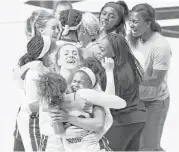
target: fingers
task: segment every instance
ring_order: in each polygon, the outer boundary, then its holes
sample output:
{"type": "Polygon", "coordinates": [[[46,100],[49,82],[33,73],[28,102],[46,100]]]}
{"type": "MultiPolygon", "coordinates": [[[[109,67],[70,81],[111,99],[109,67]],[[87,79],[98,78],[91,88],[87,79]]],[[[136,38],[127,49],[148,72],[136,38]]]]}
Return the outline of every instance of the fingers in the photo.
{"type": "Polygon", "coordinates": [[[114,64],[114,60],[111,58],[104,57],[106,58],[102,59],[101,63],[102,61],[102,65],[107,64],[114,64]]]}

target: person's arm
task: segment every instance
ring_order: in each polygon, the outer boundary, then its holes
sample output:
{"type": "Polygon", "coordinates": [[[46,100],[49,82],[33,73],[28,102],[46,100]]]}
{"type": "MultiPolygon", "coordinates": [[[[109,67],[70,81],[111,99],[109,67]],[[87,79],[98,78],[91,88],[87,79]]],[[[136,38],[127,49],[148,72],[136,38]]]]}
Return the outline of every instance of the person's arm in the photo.
{"type": "Polygon", "coordinates": [[[51,116],[52,120],[53,121],[68,122],[78,127],[82,128],[86,130],[95,131],[101,131],[102,127],[103,128],[105,116],[104,109],[100,107],[96,106],[95,106],[93,110],[93,118],[82,118],[70,115],[67,113],[61,110],[62,111],[55,111],[51,112],[51,116]]]}
{"type": "Polygon", "coordinates": [[[171,55],[171,52],[169,48],[159,47],[155,50],[153,57],[154,55],[153,64],[153,71],[152,76],[144,76],[142,83],[141,81],[141,86],[146,86],[157,87],[161,85],[164,80],[166,74],[169,68],[171,55]]]}
{"type": "Polygon", "coordinates": [[[112,58],[109,58],[105,57],[102,61],[102,65],[104,68],[106,73],[107,81],[105,93],[106,91],[106,93],[115,95],[115,90],[114,77],[113,72],[114,66],[114,62],[112,58]]]}
{"type": "Polygon", "coordinates": [[[102,91],[99,91],[101,92],[95,90],[89,89],[81,89],[76,92],[75,99],[80,102],[80,100],[84,100],[88,103],[90,103],[94,105],[96,105],[107,108],[119,109],[124,108],[126,107],[126,103],[125,100],[115,95],[108,94],[102,91]]]}
{"type": "Polygon", "coordinates": [[[40,101],[38,93],[37,84],[36,82],[39,78],[39,74],[37,70],[32,70],[30,69],[26,74],[25,78],[24,82],[25,80],[25,93],[26,97],[29,107],[29,109],[33,112],[38,112],[39,110],[39,101],[40,101]]]}
{"type": "Polygon", "coordinates": [[[142,81],[141,84],[141,86],[148,86],[157,87],[161,85],[164,80],[165,76],[167,72],[167,70],[158,70],[154,69],[153,72],[152,76],[145,76],[142,81]]]}
{"type": "Polygon", "coordinates": [[[70,123],[74,125],[84,129],[86,130],[99,132],[103,129],[105,117],[105,113],[103,108],[102,107],[94,106],[93,113],[93,118],[82,118],[73,116],[69,116],[68,121],[70,123]]]}

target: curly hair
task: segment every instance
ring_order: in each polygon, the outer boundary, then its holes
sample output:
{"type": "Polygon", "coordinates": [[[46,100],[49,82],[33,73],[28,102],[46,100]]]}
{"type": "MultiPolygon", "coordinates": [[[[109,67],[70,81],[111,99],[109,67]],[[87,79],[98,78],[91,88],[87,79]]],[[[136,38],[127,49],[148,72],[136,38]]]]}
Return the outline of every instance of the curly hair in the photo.
{"type": "Polygon", "coordinates": [[[42,101],[46,101],[48,105],[52,106],[59,105],[63,100],[63,96],[66,91],[67,87],[67,83],[65,79],[60,75],[55,73],[49,72],[48,73],[41,75],[39,80],[37,80],[38,93],[42,101]]]}

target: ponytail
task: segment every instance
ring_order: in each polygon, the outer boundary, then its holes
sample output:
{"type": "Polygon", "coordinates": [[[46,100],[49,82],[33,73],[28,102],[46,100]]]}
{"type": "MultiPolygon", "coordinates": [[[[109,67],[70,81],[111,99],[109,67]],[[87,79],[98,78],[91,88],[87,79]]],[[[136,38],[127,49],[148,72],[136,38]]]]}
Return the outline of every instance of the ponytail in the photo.
{"type": "Polygon", "coordinates": [[[151,27],[152,31],[159,32],[161,32],[161,27],[157,22],[153,21],[151,23],[151,27]]]}
{"type": "Polygon", "coordinates": [[[34,59],[29,56],[27,52],[26,54],[22,56],[19,60],[19,63],[18,63],[20,67],[28,63],[29,62],[33,61],[34,59]]]}

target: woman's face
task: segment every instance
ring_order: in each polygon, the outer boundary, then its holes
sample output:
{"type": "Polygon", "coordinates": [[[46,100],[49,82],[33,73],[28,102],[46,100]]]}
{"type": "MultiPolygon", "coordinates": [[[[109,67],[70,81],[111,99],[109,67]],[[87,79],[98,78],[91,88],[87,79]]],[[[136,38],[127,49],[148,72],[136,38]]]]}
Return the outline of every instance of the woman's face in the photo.
{"type": "Polygon", "coordinates": [[[58,25],[59,25],[58,21],[54,18],[55,19],[51,19],[47,22],[45,27],[43,28],[41,33],[44,35],[50,36],[52,40],[55,40],[55,42],[57,38],[59,33],[59,29],[58,25]]]}
{"type": "Polygon", "coordinates": [[[92,83],[89,77],[86,73],[82,71],[78,71],[74,76],[71,84],[71,88],[73,92],[75,92],[80,89],[84,89],[87,88],[91,89],[92,87],[92,83]]]}
{"type": "Polygon", "coordinates": [[[95,52],[94,55],[99,61],[100,59],[99,60],[100,56],[102,58],[106,57],[110,58],[114,57],[114,54],[112,46],[111,46],[109,41],[107,37],[104,38],[99,41],[99,47],[98,51],[95,52]]]}
{"type": "Polygon", "coordinates": [[[131,29],[132,34],[134,37],[138,37],[144,35],[149,26],[148,22],[145,21],[140,14],[136,12],[132,12],[129,19],[129,25],[131,29]]]}
{"type": "Polygon", "coordinates": [[[100,25],[102,28],[103,26],[105,30],[107,30],[111,29],[116,25],[118,24],[119,17],[115,9],[111,7],[105,7],[102,11],[100,17],[100,25]]]}
{"type": "Polygon", "coordinates": [[[73,69],[78,68],[78,67],[80,63],[80,58],[79,51],[75,46],[68,44],[66,45],[65,45],[62,47],[61,47],[59,51],[60,51],[57,58],[57,63],[59,66],[63,66],[63,68],[69,69],[73,69]]]}

